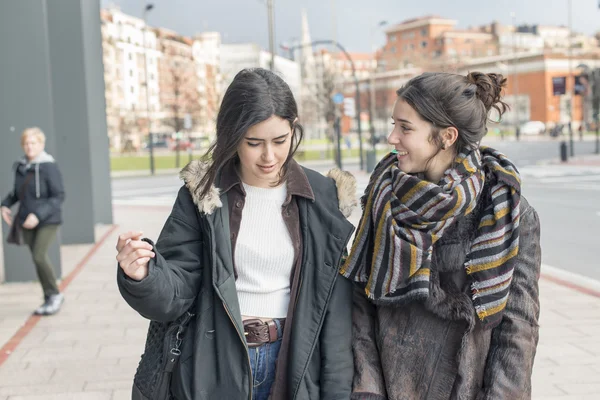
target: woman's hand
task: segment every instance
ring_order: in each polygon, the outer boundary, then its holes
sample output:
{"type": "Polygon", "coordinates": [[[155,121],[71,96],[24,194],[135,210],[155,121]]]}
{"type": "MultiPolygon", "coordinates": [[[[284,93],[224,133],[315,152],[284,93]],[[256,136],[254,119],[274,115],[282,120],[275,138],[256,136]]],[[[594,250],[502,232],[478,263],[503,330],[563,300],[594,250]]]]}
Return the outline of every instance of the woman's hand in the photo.
{"type": "Polygon", "coordinates": [[[26,219],[23,224],[23,228],[30,229],[32,229],[36,228],[39,224],[39,220],[35,214],[31,213],[26,217],[26,219]]]}
{"type": "Polygon", "coordinates": [[[12,214],[10,208],[3,206],[1,208],[1,212],[2,218],[6,223],[7,225],[11,226],[12,224],[12,214]]]}
{"type": "Polygon", "coordinates": [[[120,235],[116,246],[118,253],[116,257],[120,267],[127,276],[133,280],[140,281],[149,275],[149,260],[155,257],[155,253],[152,250],[153,246],[144,241],[140,240],[143,233],[131,231],[120,235]]]}

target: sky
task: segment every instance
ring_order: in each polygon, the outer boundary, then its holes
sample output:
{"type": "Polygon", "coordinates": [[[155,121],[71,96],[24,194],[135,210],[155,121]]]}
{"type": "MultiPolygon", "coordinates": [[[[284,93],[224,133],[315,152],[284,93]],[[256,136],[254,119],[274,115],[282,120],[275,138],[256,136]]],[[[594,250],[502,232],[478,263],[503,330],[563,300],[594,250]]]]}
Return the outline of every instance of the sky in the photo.
{"type": "MultiPolygon", "coordinates": [[[[383,29],[376,27],[381,20],[391,25],[413,18],[432,14],[458,21],[457,28],[461,29],[486,24],[496,20],[503,24],[512,24],[511,12],[515,13],[516,24],[540,24],[569,26],[569,3],[571,3],[573,30],[591,35],[600,30],[600,0],[383,0],[273,0],[274,4],[276,46],[299,39],[301,35],[301,10],[306,9],[312,40],[334,39],[341,43],[348,51],[365,52],[383,44],[385,40],[383,29]]],[[[101,6],[116,4],[126,13],[140,18],[146,2],[154,4],[154,9],[147,14],[149,25],[168,28],[187,36],[206,31],[216,31],[221,33],[223,43],[257,43],[268,50],[268,28],[266,0],[101,0],[101,6]]]]}

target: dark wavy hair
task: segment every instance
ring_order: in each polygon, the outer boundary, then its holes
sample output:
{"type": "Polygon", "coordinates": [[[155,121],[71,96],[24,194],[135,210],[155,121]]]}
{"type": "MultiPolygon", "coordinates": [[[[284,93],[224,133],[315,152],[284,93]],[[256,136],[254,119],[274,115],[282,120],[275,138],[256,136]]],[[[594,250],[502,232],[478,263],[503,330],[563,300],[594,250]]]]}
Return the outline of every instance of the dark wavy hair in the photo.
{"type": "Polygon", "coordinates": [[[502,92],[507,80],[501,74],[474,72],[470,72],[467,76],[448,73],[425,73],[412,79],[404,86],[397,90],[397,95],[411,105],[422,118],[434,125],[430,140],[441,149],[443,144],[439,135],[440,130],[450,127],[455,127],[458,132],[458,136],[456,149],[458,153],[478,148],[482,139],[487,133],[487,123],[489,119],[489,113],[492,109],[496,110],[500,118],[509,107],[501,100],[502,92]]]}
{"type": "Polygon", "coordinates": [[[303,137],[303,127],[297,122],[298,112],[297,104],[289,87],[285,81],[273,72],[260,68],[241,70],[235,77],[225,93],[217,116],[216,133],[216,139],[203,157],[210,162],[207,172],[200,182],[202,189],[201,196],[205,196],[214,182],[218,171],[229,161],[237,158],[237,149],[249,128],[270,118],[276,116],[288,121],[292,130],[291,146],[288,156],[281,169],[277,184],[281,183],[286,180],[288,173],[287,165],[294,155],[303,137]]]}

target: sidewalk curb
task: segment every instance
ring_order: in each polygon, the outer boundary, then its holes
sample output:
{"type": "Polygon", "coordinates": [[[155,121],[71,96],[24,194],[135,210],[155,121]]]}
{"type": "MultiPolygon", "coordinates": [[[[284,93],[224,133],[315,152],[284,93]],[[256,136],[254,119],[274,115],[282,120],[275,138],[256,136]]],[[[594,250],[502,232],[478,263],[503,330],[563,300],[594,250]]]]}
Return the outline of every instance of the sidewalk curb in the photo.
{"type": "MultiPolygon", "coordinates": [[[[12,353],[43,317],[32,314],[18,330],[0,349],[0,368],[12,353]]],[[[119,226],[115,224],[99,239],[65,279],[63,279],[59,286],[61,292],[65,290],[76,277],[94,254],[101,246],[119,226]]]]}
{"type": "Polygon", "coordinates": [[[582,275],[544,264],[541,265],[541,278],[585,294],[595,297],[600,298],[600,281],[582,275]]]}

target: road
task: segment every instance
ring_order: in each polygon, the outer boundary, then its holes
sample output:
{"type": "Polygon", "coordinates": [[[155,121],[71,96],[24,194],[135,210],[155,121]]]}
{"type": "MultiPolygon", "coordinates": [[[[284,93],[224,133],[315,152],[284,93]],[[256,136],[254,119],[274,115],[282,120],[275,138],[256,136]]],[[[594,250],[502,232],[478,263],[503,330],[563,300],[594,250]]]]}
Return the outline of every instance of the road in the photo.
{"type": "MultiPolygon", "coordinates": [[[[541,221],[543,262],[552,266],[600,280],[600,264],[596,250],[600,245],[600,167],[583,167],[552,165],[539,165],[540,161],[558,158],[558,142],[495,142],[490,145],[507,154],[520,169],[523,179],[523,193],[538,212],[541,221]]],[[[171,207],[182,182],[174,175],[151,177],[122,178],[113,180],[113,201],[115,205],[162,206],[171,207]]],[[[591,154],[595,147],[594,142],[575,142],[575,154],[591,154]]],[[[312,163],[309,167],[323,172],[332,167],[331,163],[312,163]]],[[[359,174],[357,195],[362,192],[367,183],[367,177],[359,174]]],[[[351,171],[358,171],[358,162],[344,162],[344,169],[351,171]]],[[[356,223],[357,215],[353,215],[352,222],[356,223]]]]}

